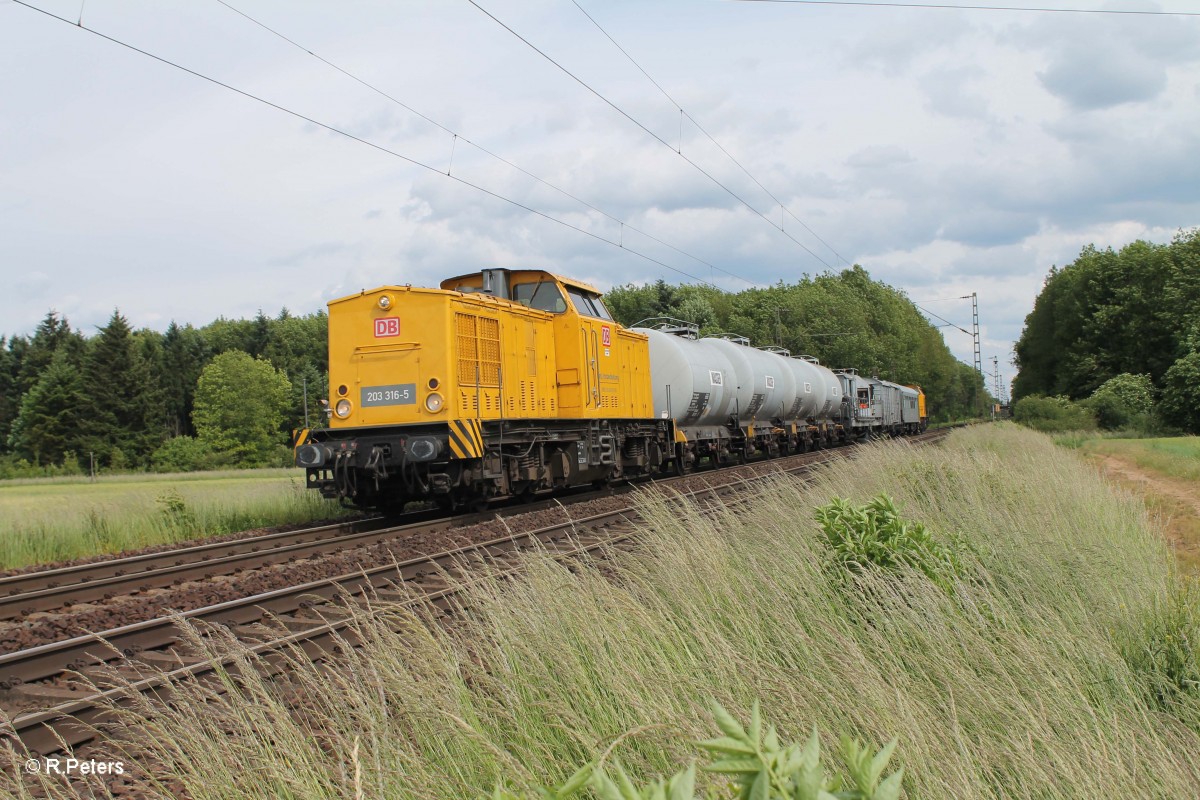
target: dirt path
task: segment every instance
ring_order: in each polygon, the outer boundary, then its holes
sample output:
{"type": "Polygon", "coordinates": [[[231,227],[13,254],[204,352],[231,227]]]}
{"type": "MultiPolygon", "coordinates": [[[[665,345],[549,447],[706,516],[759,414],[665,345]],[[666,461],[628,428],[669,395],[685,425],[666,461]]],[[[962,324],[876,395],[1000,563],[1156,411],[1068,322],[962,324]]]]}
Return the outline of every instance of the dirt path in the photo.
{"type": "Polygon", "coordinates": [[[1104,473],[1118,483],[1137,492],[1145,497],[1149,508],[1161,514],[1166,535],[1174,547],[1181,566],[1189,574],[1200,575],[1200,483],[1172,478],[1143,468],[1130,461],[1111,455],[1094,454],[1104,473]]]}

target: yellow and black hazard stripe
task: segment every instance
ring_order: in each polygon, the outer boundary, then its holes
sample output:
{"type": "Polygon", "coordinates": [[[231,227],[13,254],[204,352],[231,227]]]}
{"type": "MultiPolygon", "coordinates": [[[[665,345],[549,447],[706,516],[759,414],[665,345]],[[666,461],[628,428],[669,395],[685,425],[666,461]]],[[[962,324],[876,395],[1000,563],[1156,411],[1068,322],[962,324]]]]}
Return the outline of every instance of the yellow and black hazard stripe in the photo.
{"type": "Polygon", "coordinates": [[[452,420],[449,424],[449,444],[452,454],[458,458],[477,458],[482,456],[484,452],[484,446],[481,426],[479,421],[475,419],[465,419],[463,420],[452,420]]]}
{"type": "Polygon", "coordinates": [[[311,433],[311,429],[306,428],[302,429],[292,429],[292,445],[293,451],[307,442],[311,433]]]}

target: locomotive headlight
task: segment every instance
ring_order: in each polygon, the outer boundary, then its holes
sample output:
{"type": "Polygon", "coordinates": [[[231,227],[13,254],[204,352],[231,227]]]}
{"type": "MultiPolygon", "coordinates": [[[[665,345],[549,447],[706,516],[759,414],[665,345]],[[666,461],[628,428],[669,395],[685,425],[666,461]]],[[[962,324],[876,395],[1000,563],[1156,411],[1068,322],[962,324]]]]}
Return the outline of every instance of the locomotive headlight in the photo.
{"type": "Polygon", "coordinates": [[[350,415],[352,408],[352,404],[350,400],[343,398],[338,401],[335,407],[335,412],[339,418],[345,418],[350,415]]]}
{"type": "Polygon", "coordinates": [[[444,402],[442,395],[436,392],[428,394],[425,400],[425,406],[428,411],[432,413],[436,413],[442,410],[444,402]]]}
{"type": "Polygon", "coordinates": [[[389,309],[392,303],[391,297],[387,295],[383,295],[378,299],[378,304],[381,309],[385,310],[389,309]]]}

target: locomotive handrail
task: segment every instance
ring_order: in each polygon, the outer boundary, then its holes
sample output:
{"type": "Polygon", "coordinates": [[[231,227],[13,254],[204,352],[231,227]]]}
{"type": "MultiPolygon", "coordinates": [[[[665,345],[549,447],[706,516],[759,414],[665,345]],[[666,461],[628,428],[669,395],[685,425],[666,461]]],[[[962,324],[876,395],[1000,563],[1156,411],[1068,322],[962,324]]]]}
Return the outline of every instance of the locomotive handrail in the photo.
{"type": "Polygon", "coordinates": [[[692,322],[670,317],[661,316],[646,318],[635,323],[630,328],[648,327],[650,323],[658,323],[653,329],[666,333],[686,336],[693,339],[698,337],[700,328],[699,324],[692,322]]]}
{"type": "Polygon", "coordinates": [[[393,342],[393,343],[369,345],[359,345],[354,348],[354,353],[365,355],[393,352],[407,351],[420,349],[421,345],[420,342],[393,342]]]}
{"type": "Polygon", "coordinates": [[[750,345],[750,339],[739,334],[726,332],[709,335],[703,338],[714,338],[729,341],[749,347],[750,345]]]}

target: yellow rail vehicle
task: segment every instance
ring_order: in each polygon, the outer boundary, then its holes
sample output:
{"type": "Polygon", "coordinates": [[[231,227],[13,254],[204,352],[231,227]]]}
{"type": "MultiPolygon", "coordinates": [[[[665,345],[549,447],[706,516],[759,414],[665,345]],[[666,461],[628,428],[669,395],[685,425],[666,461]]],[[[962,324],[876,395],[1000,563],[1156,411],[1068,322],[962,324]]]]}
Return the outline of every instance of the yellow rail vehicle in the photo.
{"type": "Polygon", "coordinates": [[[308,433],[296,450],[297,463],[307,468],[309,486],[365,507],[393,508],[410,500],[434,498],[451,505],[533,493],[654,470],[672,458],[675,438],[673,422],[653,414],[647,337],[614,323],[595,288],[542,271],[492,269],[443,281],[440,289],[386,286],[329,303],[330,417],[329,427],[308,433]]]}

